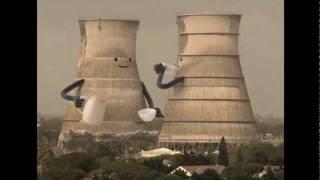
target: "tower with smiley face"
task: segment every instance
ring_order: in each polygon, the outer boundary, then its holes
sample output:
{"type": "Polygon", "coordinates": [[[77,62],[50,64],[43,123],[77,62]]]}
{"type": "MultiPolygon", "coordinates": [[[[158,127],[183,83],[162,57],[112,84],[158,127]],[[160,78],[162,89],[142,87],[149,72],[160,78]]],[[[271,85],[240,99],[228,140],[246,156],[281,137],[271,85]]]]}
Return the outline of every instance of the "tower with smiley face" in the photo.
{"type": "Polygon", "coordinates": [[[84,119],[83,112],[77,108],[72,103],[68,103],[66,108],[63,125],[59,141],[63,141],[64,135],[70,131],[83,131],[94,134],[123,134],[130,133],[145,129],[145,124],[139,119],[137,111],[146,107],[144,96],[142,92],[142,87],[137,68],[136,59],[136,37],[139,21],[131,20],[113,20],[91,19],[79,20],[81,39],[81,43],[80,58],[77,69],[75,80],[84,79],[84,84],[78,90],[73,92],[75,95],[88,97],[97,96],[105,103],[103,111],[104,115],[100,122],[94,121],[89,118],[84,119]]]}
{"type": "Polygon", "coordinates": [[[223,136],[227,142],[247,142],[256,139],[257,136],[253,114],[242,71],[239,58],[238,40],[239,36],[239,27],[241,15],[223,15],[201,14],[178,15],[179,47],[177,65],[177,77],[184,77],[184,81],[176,85],[169,90],[169,99],[165,109],[165,119],[160,133],[159,142],[161,146],[170,147],[189,144],[207,144],[211,142],[219,142],[223,136]]]}

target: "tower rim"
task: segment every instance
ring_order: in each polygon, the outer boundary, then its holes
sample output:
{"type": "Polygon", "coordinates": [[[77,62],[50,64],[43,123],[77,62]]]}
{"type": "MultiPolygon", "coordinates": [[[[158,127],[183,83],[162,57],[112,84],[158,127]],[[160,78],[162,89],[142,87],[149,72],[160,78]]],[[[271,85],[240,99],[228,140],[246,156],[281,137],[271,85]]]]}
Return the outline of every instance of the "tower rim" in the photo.
{"type": "Polygon", "coordinates": [[[139,23],[141,21],[138,19],[132,19],[118,18],[120,19],[114,18],[98,18],[92,17],[94,18],[80,17],[82,18],[78,18],[79,23],[80,22],[91,21],[124,21],[131,22],[135,22],[139,23]]]}
{"type": "Polygon", "coordinates": [[[241,14],[229,13],[215,13],[207,12],[204,12],[200,13],[181,13],[177,14],[177,17],[192,16],[237,16],[241,17],[242,16],[241,14]]]}

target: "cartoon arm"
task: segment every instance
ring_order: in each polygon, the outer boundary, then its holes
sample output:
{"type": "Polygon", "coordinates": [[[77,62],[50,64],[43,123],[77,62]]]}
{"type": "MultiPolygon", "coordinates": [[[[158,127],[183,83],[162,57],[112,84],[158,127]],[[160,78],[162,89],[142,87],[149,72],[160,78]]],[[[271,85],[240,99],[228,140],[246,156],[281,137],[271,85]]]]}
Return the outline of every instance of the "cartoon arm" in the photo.
{"type": "Polygon", "coordinates": [[[163,89],[167,89],[175,85],[180,82],[182,82],[184,79],[184,77],[177,77],[173,80],[170,82],[166,83],[162,83],[163,76],[166,68],[162,63],[161,63],[154,65],[154,69],[157,74],[158,74],[157,85],[159,88],[163,89]]]}
{"type": "Polygon", "coordinates": [[[156,110],[156,117],[164,117],[161,112],[160,108],[154,108],[153,105],[153,101],[148,91],[143,82],[141,82],[142,86],[143,93],[147,101],[149,108],[152,108],[156,110]]]}
{"type": "Polygon", "coordinates": [[[76,107],[78,108],[82,107],[84,103],[84,99],[80,98],[80,96],[71,96],[66,94],[68,93],[72,90],[83,85],[85,81],[86,80],[82,79],[80,80],[79,80],[71,84],[62,90],[61,93],[62,98],[64,98],[64,99],[69,101],[73,101],[76,107]]]}

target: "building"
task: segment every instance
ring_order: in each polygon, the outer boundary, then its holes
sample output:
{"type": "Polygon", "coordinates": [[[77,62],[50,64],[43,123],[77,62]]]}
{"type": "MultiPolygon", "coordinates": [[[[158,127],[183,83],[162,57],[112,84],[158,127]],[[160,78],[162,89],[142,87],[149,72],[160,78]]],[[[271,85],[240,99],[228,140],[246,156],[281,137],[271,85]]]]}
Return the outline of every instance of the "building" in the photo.
{"type": "Polygon", "coordinates": [[[140,21],[134,20],[91,19],[84,20],[79,20],[81,40],[80,57],[76,73],[75,81],[83,79],[85,83],[76,90],[73,90],[73,95],[84,96],[88,98],[97,96],[106,104],[99,122],[92,122],[92,118],[83,119],[83,114],[81,108],[76,108],[73,102],[68,102],[65,112],[64,120],[58,145],[63,146],[63,137],[67,137],[68,132],[71,130],[74,132],[87,132],[94,135],[98,134],[115,135],[113,134],[127,136],[146,129],[146,125],[138,116],[137,112],[141,109],[146,108],[146,104],[143,93],[142,86],[139,76],[136,61],[136,35],[140,21]]]}
{"type": "Polygon", "coordinates": [[[143,157],[155,157],[163,155],[170,155],[183,154],[179,151],[174,151],[169,149],[163,148],[160,148],[151,150],[147,151],[143,151],[143,149],[140,154],[142,158],[143,157]]]}
{"type": "Polygon", "coordinates": [[[224,15],[202,14],[186,14],[178,16],[177,20],[179,36],[179,43],[177,63],[177,72],[176,77],[184,77],[183,82],[176,85],[169,90],[169,97],[168,102],[164,110],[165,114],[164,122],[160,133],[159,140],[160,146],[172,149],[181,149],[205,146],[210,143],[219,143],[223,135],[228,143],[239,142],[248,142],[257,139],[257,133],[251,105],[240,63],[238,46],[239,32],[239,27],[241,15],[224,15]]]}
{"type": "Polygon", "coordinates": [[[37,117],[37,127],[40,127],[41,125],[41,121],[40,117],[37,117]]]}
{"type": "MultiPolygon", "coordinates": [[[[267,175],[267,170],[268,166],[263,166],[263,170],[262,171],[258,173],[253,175],[254,178],[260,178],[264,176],[266,173],[267,175]]],[[[270,166],[270,167],[272,171],[272,172],[276,172],[281,170],[281,167],[279,166],[270,166]]]]}
{"type": "Polygon", "coordinates": [[[219,165],[194,165],[192,166],[180,166],[176,168],[176,169],[171,172],[170,173],[170,174],[174,174],[176,170],[181,170],[185,172],[187,176],[191,177],[193,173],[202,174],[205,170],[210,169],[214,170],[219,174],[221,174],[225,168],[225,166],[219,165]]]}

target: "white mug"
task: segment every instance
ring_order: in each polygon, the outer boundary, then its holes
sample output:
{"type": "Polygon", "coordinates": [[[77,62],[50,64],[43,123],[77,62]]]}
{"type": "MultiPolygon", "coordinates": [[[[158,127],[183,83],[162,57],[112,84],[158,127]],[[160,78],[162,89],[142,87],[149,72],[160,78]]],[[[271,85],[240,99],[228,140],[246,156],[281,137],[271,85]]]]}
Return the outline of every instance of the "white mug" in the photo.
{"type": "Polygon", "coordinates": [[[95,95],[91,97],[90,97],[85,104],[84,108],[83,109],[82,118],[83,122],[90,124],[97,124],[101,123],[104,119],[105,109],[106,111],[106,105],[105,101],[100,97],[95,95]]]}
{"type": "Polygon", "coordinates": [[[141,119],[146,122],[150,122],[151,121],[155,118],[156,114],[156,110],[152,108],[144,108],[146,109],[142,109],[138,111],[138,114],[141,119]]]}
{"type": "Polygon", "coordinates": [[[169,76],[175,76],[177,71],[177,67],[174,65],[172,65],[161,62],[161,64],[165,67],[165,71],[164,75],[169,76]]]}

